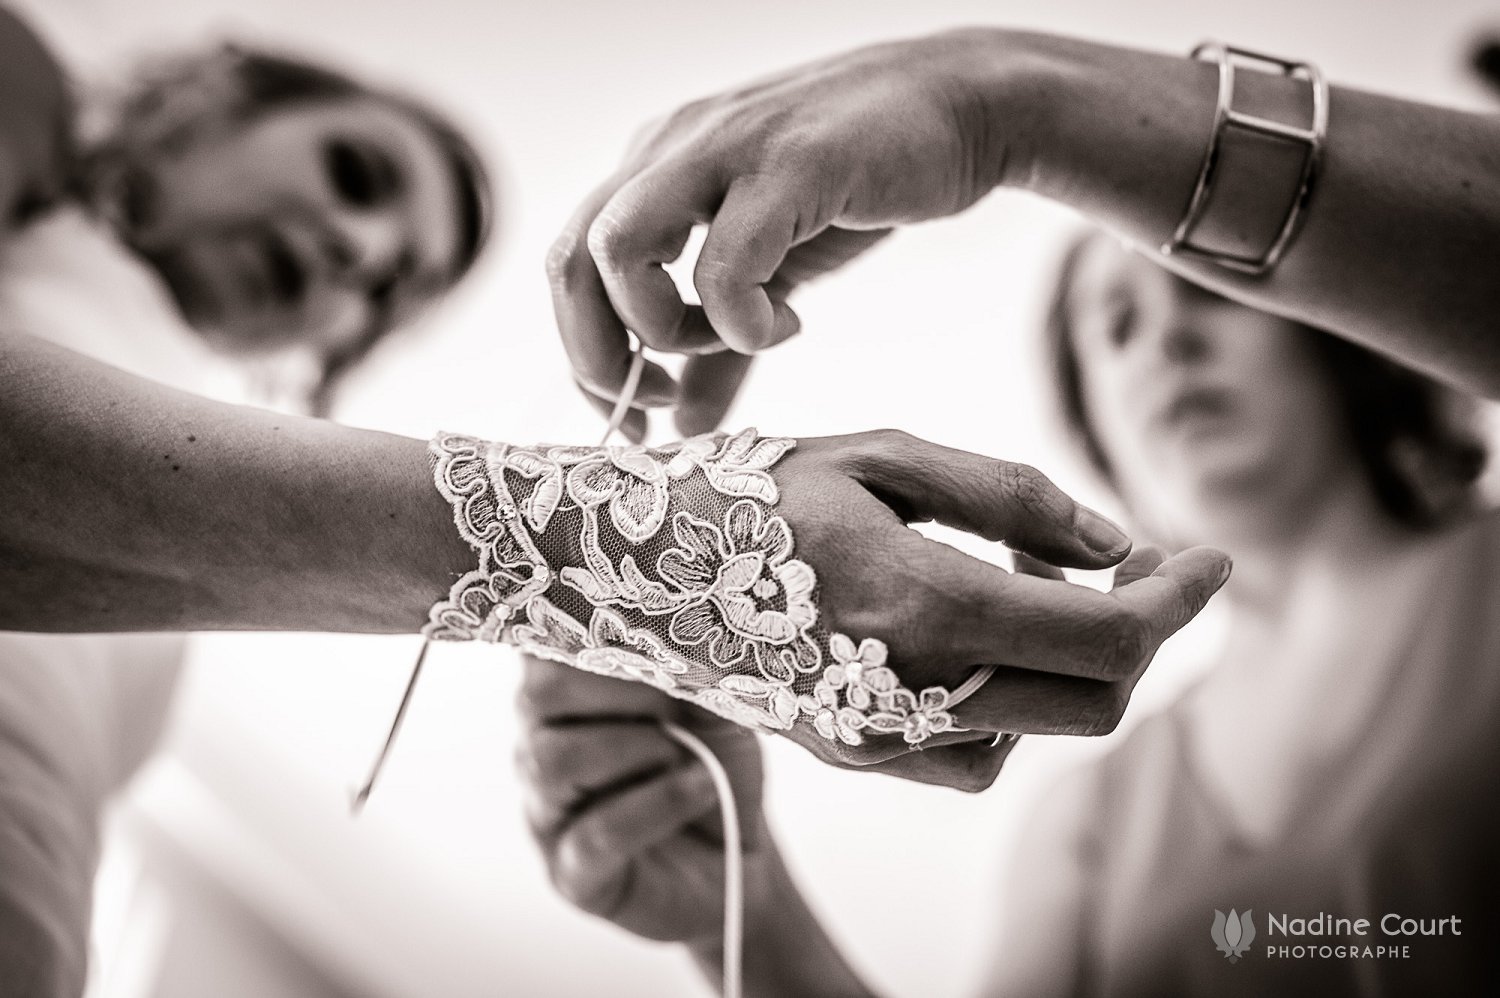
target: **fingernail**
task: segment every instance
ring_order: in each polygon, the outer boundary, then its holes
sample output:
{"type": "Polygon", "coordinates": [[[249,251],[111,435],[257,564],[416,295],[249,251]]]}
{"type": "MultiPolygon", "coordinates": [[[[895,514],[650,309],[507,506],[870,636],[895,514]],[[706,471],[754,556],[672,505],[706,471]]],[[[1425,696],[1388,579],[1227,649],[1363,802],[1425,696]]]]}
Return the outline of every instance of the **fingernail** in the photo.
{"type": "Polygon", "coordinates": [[[1218,579],[1217,586],[1222,587],[1227,581],[1232,573],[1233,564],[1232,559],[1226,558],[1221,567],[1218,579]]]}
{"type": "Polygon", "coordinates": [[[1131,545],[1131,539],[1120,527],[1101,515],[1087,508],[1079,507],[1077,525],[1083,541],[1090,549],[1099,554],[1112,556],[1124,553],[1131,545]]]}

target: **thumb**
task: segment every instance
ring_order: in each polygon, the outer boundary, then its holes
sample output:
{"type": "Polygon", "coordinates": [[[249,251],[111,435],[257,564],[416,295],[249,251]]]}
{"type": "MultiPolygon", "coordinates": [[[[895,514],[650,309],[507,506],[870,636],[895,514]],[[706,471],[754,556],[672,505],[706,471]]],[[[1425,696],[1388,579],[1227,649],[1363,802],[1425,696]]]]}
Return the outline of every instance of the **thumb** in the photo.
{"type": "Polygon", "coordinates": [[[909,521],[931,520],[993,540],[1057,566],[1095,569],[1117,564],[1130,551],[1131,540],[1115,523],[1071,499],[1036,468],[936,445],[896,430],[858,435],[856,477],[909,521]]]}

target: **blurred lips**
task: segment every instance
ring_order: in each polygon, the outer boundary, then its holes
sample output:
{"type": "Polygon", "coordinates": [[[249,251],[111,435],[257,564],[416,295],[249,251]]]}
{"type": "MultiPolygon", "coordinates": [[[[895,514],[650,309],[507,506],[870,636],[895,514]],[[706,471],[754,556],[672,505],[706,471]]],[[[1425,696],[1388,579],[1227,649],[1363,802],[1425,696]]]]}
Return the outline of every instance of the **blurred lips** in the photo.
{"type": "Polygon", "coordinates": [[[238,316],[249,316],[273,308],[294,310],[301,305],[309,289],[310,273],[293,245],[275,229],[255,228],[196,237],[149,254],[190,321],[211,320],[222,323],[238,316]]]}
{"type": "Polygon", "coordinates": [[[308,284],[308,272],[294,248],[279,232],[273,229],[268,229],[260,233],[258,241],[263,264],[263,274],[266,285],[275,299],[283,305],[294,306],[300,304],[308,284]]]}
{"type": "Polygon", "coordinates": [[[1186,386],[1170,395],[1155,413],[1152,422],[1157,428],[1167,430],[1180,430],[1222,424],[1232,419],[1235,409],[1231,395],[1227,390],[1206,386],[1186,386]]]}
{"type": "Polygon", "coordinates": [[[296,313],[309,294],[313,274],[291,242],[273,228],[258,226],[199,235],[174,244],[142,251],[166,285],[188,324],[221,344],[224,349],[257,351],[277,347],[296,327],[296,313]]]}
{"type": "Polygon", "coordinates": [[[286,239],[273,229],[255,228],[217,234],[213,237],[194,241],[197,255],[221,286],[229,307],[247,314],[258,313],[269,307],[294,308],[299,305],[307,288],[307,273],[294,249],[286,239]]]}

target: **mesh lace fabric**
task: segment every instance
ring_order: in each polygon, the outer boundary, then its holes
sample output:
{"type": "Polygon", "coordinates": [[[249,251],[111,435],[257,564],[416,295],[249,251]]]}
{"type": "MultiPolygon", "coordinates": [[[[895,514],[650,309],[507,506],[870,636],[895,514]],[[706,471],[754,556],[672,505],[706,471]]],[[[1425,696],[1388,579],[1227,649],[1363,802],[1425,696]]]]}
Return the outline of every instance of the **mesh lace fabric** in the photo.
{"type": "Polygon", "coordinates": [[[909,691],[887,665],[885,644],[828,630],[818,618],[816,570],[796,557],[791,527],[775,512],[780,493],[771,470],[796,442],[747,430],[732,435],[709,434],[661,447],[517,447],[444,432],[431,441],[435,487],[453,507],[456,526],[479,560],[432,610],[423,634],[432,639],[506,641],[529,653],[589,671],[644,682],[747,727],[784,731],[805,723],[824,738],[858,746],[868,734],[899,734],[914,747],[942,731],[958,730],[949,709],[958,699],[942,686],[909,691]]]}

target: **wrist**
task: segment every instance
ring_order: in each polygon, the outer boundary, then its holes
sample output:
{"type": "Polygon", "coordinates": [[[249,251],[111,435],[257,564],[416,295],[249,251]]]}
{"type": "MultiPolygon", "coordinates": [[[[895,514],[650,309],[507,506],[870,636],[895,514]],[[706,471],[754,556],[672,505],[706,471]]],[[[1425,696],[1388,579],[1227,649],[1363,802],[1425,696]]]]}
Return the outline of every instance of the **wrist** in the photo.
{"type": "MultiPolygon", "coordinates": [[[[783,921],[788,912],[800,914],[806,910],[799,890],[786,866],[770,830],[762,819],[758,829],[747,837],[743,869],[744,904],[743,923],[747,950],[756,945],[773,948],[783,945],[779,935],[786,929],[783,921]]],[[[705,969],[712,968],[717,972],[722,960],[723,936],[718,925],[698,938],[682,941],[705,969]]]]}
{"type": "Polygon", "coordinates": [[[945,32],[927,41],[937,48],[937,81],[953,113],[966,168],[977,200],[998,186],[1018,186],[1030,168],[1035,131],[1028,121],[1037,115],[1037,104],[1027,93],[1045,73],[1044,54],[1031,48],[1032,36],[1000,28],[971,27],[945,32]]]}
{"type": "Polygon", "coordinates": [[[972,158],[972,172],[988,186],[1033,189],[1039,171],[1058,150],[1052,140],[1060,117],[1086,88],[1087,61],[1078,56],[1079,43],[1066,38],[988,27],[962,28],[942,36],[951,51],[943,63],[966,153],[972,158]]]}
{"type": "Polygon", "coordinates": [[[1047,34],[1004,32],[991,42],[992,60],[1002,65],[983,80],[989,129],[1007,137],[1000,183],[1067,204],[1105,222],[1157,241],[1175,225],[1194,183],[1212,121],[1215,87],[1213,66],[1193,60],[1047,34]]]}
{"type": "MultiPolygon", "coordinates": [[[[851,998],[872,994],[843,958],[807,904],[767,829],[761,828],[762,849],[746,857],[743,988],[747,996],[807,995],[822,998],[851,998]]],[[[722,938],[717,934],[685,944],[704,977],[716,983],[721,979],[723,964],[722,938]]]]}
{"type": "MultiPolygon", "coordinates": [[[[1186,59],[1143,52],[1062,36],[989,27],[971,27],[940,34],[942,82],[953,106],[973,175],[988,187],[1015,187],[1072,204],[1068,188],[1098,169],[1093,160],[1110,154],[1111,128],[1126,124],[1148,129],[1183,111],[1164,106],[1167,96],[1190,104],[1193,96],[1177,97],[1189,88],[1191,73],[1212,74],[1186,59]],[[1169,84],[1150,94],[1140,86],[1142,66],[1149,65],[1148,73],[1172,76],[1169,84]],[[1162,108],[1159,116],[1147,102],[1162,108]]],[[[1206,128],[1212,112],[1210,80],[1202,91],[1209,95],[1202,128],[1206,128]]],[[[1192,170],[1185,167],[1186,183],[1192,183],[1192,170]]]]}
{"type": "MultiPolygon", "coordinates": [[[[1069,206],[1145,245],[1158,246],[1171,236],[1186,210],[1213,133],[1218,69],[1210,62],[1041,34],[1003,33],[990,40],[991,61],[1002,67],[979,79],[989,132],[1005,136],[1000,185],[1023,189],[1069,206]]],[[[1215,206],[1196,238],[1224,252],[1243,253],[1267,243],[1266,225],[1280,220],[1301,159],[1286,160],[1286,146],[1251,139],[1219,162],[1215,206]]],[[[1304,81],[1251,70],[1236,75],[1236,107],[1268,118],[1296,122],[1310,103],[1304,81]]]]}

